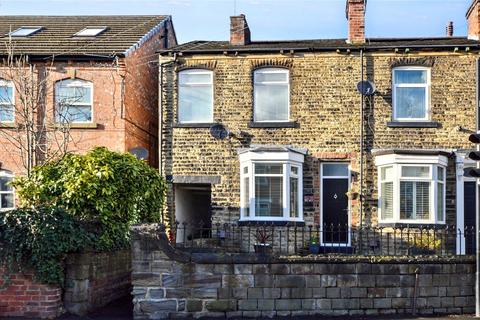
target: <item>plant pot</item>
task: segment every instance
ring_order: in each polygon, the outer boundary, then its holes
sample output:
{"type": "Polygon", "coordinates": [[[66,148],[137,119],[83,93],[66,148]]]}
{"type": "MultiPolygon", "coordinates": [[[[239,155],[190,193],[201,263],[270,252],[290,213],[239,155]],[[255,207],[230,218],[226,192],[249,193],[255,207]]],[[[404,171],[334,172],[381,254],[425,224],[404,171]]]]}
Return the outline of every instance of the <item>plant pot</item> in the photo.
{"type": "Polygon", "coordinates": [[[273,249],[270,244],[265,243],[262,243],[258,244],[254,244],[254,249],[255,253],[262,254],[266,254],[264,255],[271,254],[273,249]]]}
{"type": "Polygon", "coordinates": [[[319,254],[320,250],[320,245],[318,244],[309,244],[309,250],[311,254],[319,254]]]}

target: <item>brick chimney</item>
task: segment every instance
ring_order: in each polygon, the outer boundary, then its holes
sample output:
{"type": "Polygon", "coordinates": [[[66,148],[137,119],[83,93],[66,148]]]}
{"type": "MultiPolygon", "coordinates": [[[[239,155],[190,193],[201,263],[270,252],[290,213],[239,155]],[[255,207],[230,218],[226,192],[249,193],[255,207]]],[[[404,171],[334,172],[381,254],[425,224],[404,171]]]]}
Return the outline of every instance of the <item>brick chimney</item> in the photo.
{"type": "Polygon", "coordinates": [[[468,25],[468,38],[470,39],[479,40],[480,36],[480,5],[479,0],[473,0],[473,1],[466,14],[467,21],[468,25]]]}
{"type": "Polygon", "coordinates": [[[250,34],[250,30],[244,14],[237,16],[230,16],[230,44],[235,45],[245,45],[251,43],[250,34]]]}
{"type": "Polygon", "coordinates": [[[447,23],[446,30],[446,36],[449,37],[453,37],[454,33],[454,26],[452,21],[450,21],[447,23]]]}
{"type": "Polygon", "coordinates": [[[348,43],[357,44],[365,43],[365,16],[366,4],[367,0],[347,0],[346,5],[346,17],[348,21],[348,43]]]}

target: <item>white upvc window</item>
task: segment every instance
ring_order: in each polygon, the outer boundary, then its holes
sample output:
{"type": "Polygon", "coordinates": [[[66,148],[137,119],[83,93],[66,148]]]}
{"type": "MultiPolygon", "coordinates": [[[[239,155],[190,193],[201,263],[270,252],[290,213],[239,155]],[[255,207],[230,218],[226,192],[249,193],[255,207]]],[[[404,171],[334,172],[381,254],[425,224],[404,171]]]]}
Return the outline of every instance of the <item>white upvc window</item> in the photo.
{"type": "Polygon", "coordinates": [[[285,122],[289,121],[289,102],[290,98],[289,73],[289,69],[267,67],[255,70],[254,73],[254,122],[285,122]]]}
{"type": "Polygon", "coordinates": [[[284,155],[288,153],[258,153],[251,152],[239,156],[241,165],[240,176],[241,221],[303,221],[303,155],[295,154],[291,157],[284,155]]]}
{"type": "Polygon", "coordinates": [[[179,71],[178,76],[178,123],[209,123],[213,122],[213,71],[202,69],[188,69],[190,70],[179,71]]]}
{"type": "Polygon", "coordinates": [[[3,211],[13,209],[15,205],[15,200],[14,191],[13,187],[8,184],[13,180],[13,175],[5,171],[0,171],[0,211],[3,211]]]}
{"type": "Polygon", "coordinates": [[[57,123],[92,123],[93,119],[93,86],[91,82],[77,79],[68,79],[66,80],[57,81],[55,88],[56,118],[57,123]]]}
{"type": "Polygon", "coordinates": [[[423,67],[410,67],[398,67],[393,69],[392,74],[392,93],[393,115],[393,120],[398,121],[428,121],[430,118],[430,69],[423,67]]]}
{"type": "Polygon", "coordinates": [[[379,204],[379,223],[416,223],[441,224],[445,223],[445,198],[446,160],[432,163],[427,163],[430,161],[421,161],[414,163],[411,161],[403,162],[400,158],[398,162],[391,162],[379,165],[378,162],[384,162],[376,159],[378,167],[379,204]]]}
{"type": "Polygon", "coordinates": [[[13,122],[15,117],[14,88],[12,81],[0,80],[0,122],[13,122]]]}

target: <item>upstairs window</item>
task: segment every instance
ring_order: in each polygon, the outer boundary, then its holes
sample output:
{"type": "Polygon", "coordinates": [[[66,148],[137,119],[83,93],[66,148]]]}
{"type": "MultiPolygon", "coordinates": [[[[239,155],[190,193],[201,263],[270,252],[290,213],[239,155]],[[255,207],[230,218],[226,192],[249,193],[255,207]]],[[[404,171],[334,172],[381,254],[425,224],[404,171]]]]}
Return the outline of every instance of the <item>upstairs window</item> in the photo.
{"type": "Polygon", "coordinates": [[[289,121],[289,70],[280,68],[263,68],[261,69],[257,69],[254,73],[254,122],[285,122],[289,121]]]}
{"type": "Polygon", "coordinates": [[[430,69],[422,67],[398,67],[393,70],[393,86],[392,90],[393,110],[393,119],[397,121],[425,121],[429,120],[430,90],[430,69]]]}
{"type": "Polygon", "coordinates": [[[10,182],[12,181],[13,177],[13,175],[5,171],[0,171],[0,211],[5,210],[13,209],[14,207],[14,191],[13,187],[10,186],[10,182]]]}
{"type": "Polygon", "coordinates": [[[179,91],[178,114],[178,123],[208,123],[213,122],[213,72],[208,70],[198,69],[179,71],[178,78],[179,91]]]}
{"type": "Polygon", "coordinates": [[[38,26],[23,26],[7,34],[8,35],[12,37],[27,37],[32,35],[40,31],[44,27],[38,26]]]}
{"type": "Polygon", "coordinates": [[[14,87],[11,81],[0,80],[0,122],[14,122],[14,87]]]}
{"type": "Polygon", "coordinates": [[[63,80],[56,83],[56,121],[59,123],[91,123],[92,121],[93,90],[91,82],[75,79],[70,79],[66,80],[63,80]]]}

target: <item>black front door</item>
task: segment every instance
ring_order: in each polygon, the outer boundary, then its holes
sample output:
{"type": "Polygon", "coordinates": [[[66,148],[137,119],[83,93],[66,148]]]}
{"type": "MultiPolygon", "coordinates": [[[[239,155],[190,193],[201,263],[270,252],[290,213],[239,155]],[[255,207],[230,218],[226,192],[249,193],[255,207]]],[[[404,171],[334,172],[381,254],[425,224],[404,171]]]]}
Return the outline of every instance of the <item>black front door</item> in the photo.
{"type": "Polygon", "coordinates": [[[468,181],[464,183],[464,213],[465,235],[465,246],[466,254],[475,254],[475,232],[476,218],[475,220],[476,212],[476,201],[475,188],[476,182],[472,181],[468,181]]]}
{"type": "Polygon", "coordinates": [[[323,241],[325,243],[348,243],[348,217],[348,199],[347,194],[349,187],[349,182],[348,178],[324,178],[322,188],[322,209],[323,217],[322,221],[323,241]]]}

